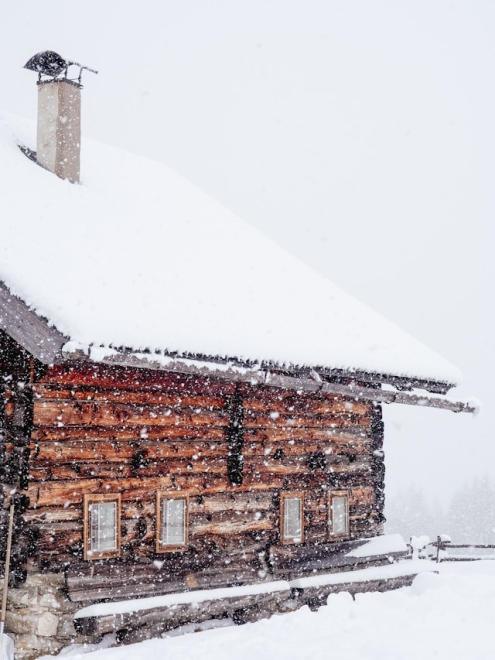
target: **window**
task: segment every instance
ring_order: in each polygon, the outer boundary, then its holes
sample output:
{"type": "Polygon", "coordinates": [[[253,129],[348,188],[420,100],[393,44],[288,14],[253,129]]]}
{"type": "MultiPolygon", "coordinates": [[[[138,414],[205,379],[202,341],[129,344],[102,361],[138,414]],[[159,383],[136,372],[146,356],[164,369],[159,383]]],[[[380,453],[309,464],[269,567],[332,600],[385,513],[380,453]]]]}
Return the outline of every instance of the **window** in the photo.
{"type": "Polygon", "coordinates": [[[98,494],[84,496],[84,559],[87,560],[120,556],[120,521],[121,503],[120,494],[98,494]]]}
{"type": "Polygon", "coordinates": [[[157,527],[156,552],[164,552],[182,550],[186,550],[188,543],[188,496],[159,492],[157,495],[157,527]]]}
{"type": "Polygon", "coordinates": [[[281,529],[281,538],[282,542],[287,544],[292,543],[303,543],[303,504],[304,498],[303,493],[299,492],[281,493],[281,509],[280,513],[281,529]]]}
{"type": "Polygon", "coordinates": [[[347,491],[336,491],[329,494],[329,533],[334,538],[345,538],[349,536],[349,522],[348,499],[348,495],[347,491]]]}

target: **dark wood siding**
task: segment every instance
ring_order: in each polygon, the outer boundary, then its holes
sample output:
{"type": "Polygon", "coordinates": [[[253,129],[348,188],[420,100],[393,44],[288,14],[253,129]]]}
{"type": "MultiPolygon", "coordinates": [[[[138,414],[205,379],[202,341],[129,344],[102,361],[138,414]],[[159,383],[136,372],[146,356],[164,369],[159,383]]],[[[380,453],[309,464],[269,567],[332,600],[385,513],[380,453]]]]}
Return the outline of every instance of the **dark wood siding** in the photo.
{"type": "Polygon", "coordinates": [[[377,427],[380,410],[369,403],[348,401],[337,397],[234,384],[206,378],[89,365],[77,367],[52,366],[32,387],[33,397],[30,470],[27,494],[31,505],[23,517],[38,528],[37,556],[40,568],[52,570],[82,560],[83,496],[88,493],[122,493],[122,562],[147,562],[164,557],[155,555],[156,491],[161,490],[182,492],[189,496],[189,544],[187,552],[170,554],[189,572],[201,564],[203,576],[206,562],[212,574],[221,571],[224,580],[241,581],[256,580],[268,569],[265,560],[269,546],[279,544],[279,500],[281,491],[304,491],[305,545],[328,543],[327,490],[349,490],[350,538],[365,538],[381,532],[383,457],[377,458],[377,427]],[[232,462],[234,458],[241,478],[232,478],[232,462]],[[237,430],[237,441],[232,439],[233,422],[237,430]]]}

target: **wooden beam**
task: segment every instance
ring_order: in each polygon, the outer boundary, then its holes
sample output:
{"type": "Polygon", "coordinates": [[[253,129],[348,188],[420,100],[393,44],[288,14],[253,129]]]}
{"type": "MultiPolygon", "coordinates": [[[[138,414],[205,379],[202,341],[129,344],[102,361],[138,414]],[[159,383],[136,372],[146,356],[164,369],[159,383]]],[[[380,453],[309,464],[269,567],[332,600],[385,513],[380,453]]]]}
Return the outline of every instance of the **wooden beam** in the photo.
{"type": "Polygon", "coordinates": [[[0,327],[22,347],[42,363],[49,364],[61,358],[62,347],[69,339],[61,334],[44,319],[31,310],[21,299],[11,293],[4,284],[0,281],[0,327]]]}

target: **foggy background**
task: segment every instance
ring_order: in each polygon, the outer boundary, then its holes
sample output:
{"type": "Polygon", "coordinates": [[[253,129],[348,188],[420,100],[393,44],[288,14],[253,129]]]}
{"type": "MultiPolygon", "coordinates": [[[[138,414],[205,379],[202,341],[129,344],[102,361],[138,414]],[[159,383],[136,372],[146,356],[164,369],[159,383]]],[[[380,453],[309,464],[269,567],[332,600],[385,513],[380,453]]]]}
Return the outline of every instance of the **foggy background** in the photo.
{"type": "MultiPolygon", "coordinates": [[[[37,103],[36,75],[21,68],[34,53],[48,49],[99,70],[99,76],[84,72],[83,135],[162,161],[352,294],[458,365],[464,373],[464,383],[451,394],[477,396],[485,404],[481,417],[436,410],[393,406],[385,408],[388,512],[393,530],[404,524],[412,533],[449,531],[448,510],[454,498],[473,501],[493,491],[495,464],[493,395],[494,345],[493,280],[495,112],[495,3],[488,1],[424,1],[200,0],[86,1],[82,4],[51,0],[22,0],[0,4],[0,51],[3,59],[0,109],[35,119],[37,103]],[[433,518],[421,530],[413,518],[420,510],[433,518]]],[[[493,517],[479,526],[495,534],[493,517]]],[[[81,178],[84,184],[84,141],[81,178]]]]}

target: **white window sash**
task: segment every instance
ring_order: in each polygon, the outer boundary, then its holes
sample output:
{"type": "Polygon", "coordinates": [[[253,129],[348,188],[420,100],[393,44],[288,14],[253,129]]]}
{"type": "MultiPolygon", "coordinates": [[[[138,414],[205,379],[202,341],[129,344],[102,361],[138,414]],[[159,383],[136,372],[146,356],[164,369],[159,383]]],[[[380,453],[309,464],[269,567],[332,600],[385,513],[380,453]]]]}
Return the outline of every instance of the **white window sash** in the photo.
{"type": "Polygon", "coordinates": [[[89,504],[90,532],[90,548],[91,552],[99,552],[117,550],[117,502],[112,501],[110,502],[94,502],[89,504]]]}
{"type": "Polygon", "coordinates": [[[162,499],[162,519],[161,540],[162,546],[181,546],[186,544],[186,499],[180,498],[174,498],[172,499],[162,499]]]}
{"type": "Polygon", "coordinates": [[[346,495],[336,496],[338,495],[332,497],[332,534],[337,535],[344,535],[348,533],[348,499],[346,495]]]}
{"type": "Polygon", "coordinates": [[[284,539],[287,540],[301,541],[302,537],[302,499],[299,497],[286,497],[284,500],[284,511],[283,534],[284,539]]]}

